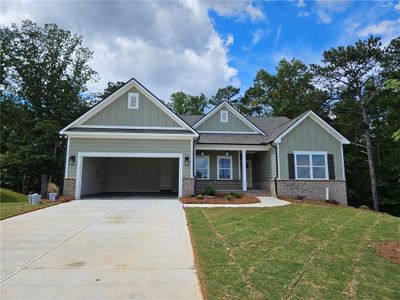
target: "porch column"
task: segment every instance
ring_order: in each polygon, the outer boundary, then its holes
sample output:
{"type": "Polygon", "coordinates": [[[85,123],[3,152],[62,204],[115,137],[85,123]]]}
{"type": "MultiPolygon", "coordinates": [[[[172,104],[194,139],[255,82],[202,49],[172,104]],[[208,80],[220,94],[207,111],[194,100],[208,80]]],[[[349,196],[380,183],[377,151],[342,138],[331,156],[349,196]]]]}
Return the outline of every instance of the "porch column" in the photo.
{"type": "Polygon", "coordinates": [[[241,167],[242,175],[242,191],[247,191],[247,180],[246,163],[246,150],[242,150],[242,169],[241,167]]]}

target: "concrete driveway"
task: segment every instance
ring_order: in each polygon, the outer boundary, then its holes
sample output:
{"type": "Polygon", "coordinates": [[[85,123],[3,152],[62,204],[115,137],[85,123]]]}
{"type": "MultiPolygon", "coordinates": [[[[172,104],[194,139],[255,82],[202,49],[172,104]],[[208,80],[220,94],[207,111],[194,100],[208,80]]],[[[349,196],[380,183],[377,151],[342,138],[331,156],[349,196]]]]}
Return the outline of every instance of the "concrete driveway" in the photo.
{"type": "Polygon", "coordinates": [[[78,200],[1,221],[1,276],[0,299],[6,299],[187,299],[200,299],[201,295],[194,263],[192,248],[182,205],[175,199],[170,199],[100,200],[78,200]]]}

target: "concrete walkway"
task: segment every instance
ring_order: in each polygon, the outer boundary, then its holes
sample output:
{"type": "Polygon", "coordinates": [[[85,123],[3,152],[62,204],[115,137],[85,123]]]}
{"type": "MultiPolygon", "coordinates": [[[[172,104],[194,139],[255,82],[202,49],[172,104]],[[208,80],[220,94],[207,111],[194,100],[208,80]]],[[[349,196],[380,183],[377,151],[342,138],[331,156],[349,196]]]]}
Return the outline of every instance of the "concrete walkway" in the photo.
{"type": "Polygon", "coordinates": [[[1,221],[1,279],[0,296],[1,300],[12,299],[202,299],[194,264],[193,254],[182,204],[175,199],[146,199],[124,200],[81,200],[59,205],[1,221]]]}
{"type": "Polygon", "coordinates": [[[259,198],[261,202],[260,203],[244,204],[184,204],[185,209],[187,206],[188,208],[192,207],[213,208],[222,207],[237,208],[241,208],[245,207],[250,208],[260,208],[271,207],[282,206],[290,204],[290,202],[278,199],[279,198],[271,197],[257,197],[259,198]]]}

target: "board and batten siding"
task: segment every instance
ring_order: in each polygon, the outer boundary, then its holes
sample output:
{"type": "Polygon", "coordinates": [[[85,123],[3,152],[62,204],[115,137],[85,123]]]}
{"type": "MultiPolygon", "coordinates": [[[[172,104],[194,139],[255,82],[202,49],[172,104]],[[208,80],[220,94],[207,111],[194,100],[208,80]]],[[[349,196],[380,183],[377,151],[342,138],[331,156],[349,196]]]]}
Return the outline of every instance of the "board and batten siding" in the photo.
{"type": "Polygon", "coordinates": [[[254,155],[253,161],[253,165],[254,181],[261,181],[274,179],[276,176],[276,153],[275,148],[272,148],[267,151],[257,152],[254,155]]]}
{"type": "Polygon", "coordinates": [[[197,126],[196,130],[201,131],[226,131],[231,132],[229,131],[236,132],[253,132],[255,131],[251,128],[226,108],[222,107],[213,115],[198,127],[197,126]],[[224,123],[220,122],[220,110],[228,110],[228,122],[224,123]]]}
{"type": "Polygon", "coordinates": [[[132,87],[132,89],[115,100],[106,107],[83,123],[83,125],[118,126],[136,126],[159,127],[181,127],[174,120],[136,89],[132,87]],[[128,109],[128,93],[139,93],[139,109],[128,109]]]}
{"type": "MultiPolygon", "coordinates": [[[[217,162],[218,164],[217,157],[220,156],[225,156],[226,152],[227,151],[197,151],[197,155],[200,156],[201,152],[205,152],[204,153],[205,156],[209,156],[209,165],[210,169],[209,180],[217,180],[217,162]]],[[[233,176],[232,180],[239,180],[239,170],[238,151],[229,151],[229,156],[232,156],[232,176],[233,176]]]]}
{"type": "Polygon", "coordinates": [[[335,180],[344,180],[343,176],[341,143],[314,121],[310,118],[307,118],[290,132],[282,138],[281,144],[279,145],[280,151],[279,160],[280,158],[280,179],[289,179],[288,162],[288,154],[297,151],[325,151],[329,154],[333,154],[334,158],[335,180]]]}
{"type": "MultiPolygon", "coordinates": [[[[78,158],[78,152],[108,152],[139,153],[182,153],[184,157],[191,157],[191,140],[161,140],[139,139],[107,139],[85,138],[70,138],[69,149],[69,156],[74,155],[78,158]]],[[[68,165],[68,170],[67,177],[76,177],[76,169],[77,163],[73,165],[68,165]]],[[[183,178],[190,178],[190,163],[187,167],[183,162],[183,178]]]]}

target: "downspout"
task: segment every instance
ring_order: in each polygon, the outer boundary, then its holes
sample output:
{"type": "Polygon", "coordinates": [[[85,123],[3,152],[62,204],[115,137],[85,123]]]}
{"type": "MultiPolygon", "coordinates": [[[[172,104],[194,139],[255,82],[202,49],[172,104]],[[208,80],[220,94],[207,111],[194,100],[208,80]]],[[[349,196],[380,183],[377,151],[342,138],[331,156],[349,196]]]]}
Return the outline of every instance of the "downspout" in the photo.
{"type": "MultiPolygon", "coordinates": [[[[275,158],[276,169],[276,173],[277,175],[279,171],[278,168],[278,154],[277,150],[278,151],[276,146],[271,143],[271,146],[274,148],[276,153],[275,158]]],[[[274,182],[276,197],[278,197],[278,191],[277,180],[277,176],[274,177],[274,182]]]]}

